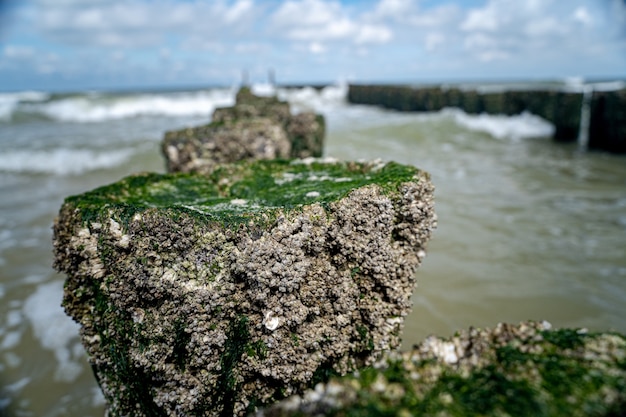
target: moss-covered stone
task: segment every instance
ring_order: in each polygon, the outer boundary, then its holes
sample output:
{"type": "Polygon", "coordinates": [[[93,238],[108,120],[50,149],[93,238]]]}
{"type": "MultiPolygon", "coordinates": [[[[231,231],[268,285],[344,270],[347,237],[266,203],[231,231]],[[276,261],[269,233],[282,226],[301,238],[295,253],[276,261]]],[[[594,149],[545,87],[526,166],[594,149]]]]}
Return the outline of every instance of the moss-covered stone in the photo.
{"type": "Polygon", "coordinates": [[[66,200],[54,227],[55,267],[67,275],[63,307],[82,326],[81,335],[96,376],[108,402],[109,416],[205,415],[209,416],[240,415],[306,389],[311,384],[374,362],[384,351],[398,347],[404,317],[410,312],[415,270],[423,257],[425,245],[436,225],[431,184],[426,174],[414,168],[392,163],[345,163],[311,160],[249,162],[223,166],[208,174],[141,174],[66,200]]]}
{"type": "Polygon", "coordinates": [[[626,414],[626,339],[623,335],[608,333],[591,334],[579,329],[552,330],[548,323],[529,322],[514,326],[502,324],[491,330],[471,329],[448,339],[430,337],[411,351],[404,353],[391,353],[371,367],[362,369],[351,375],[322,384],[300,396],[294,396],[256,415],[260,416],[467,416],[620,416],[626,414]]]}
{"type": "Polygon", "coordinates": [[[308,112],[292,115],[288,103],[280,101],[275,97],[255,97],[247,88],[243,88],[237,93],[236,106],[216,109],[211,124],[174,131],[166,132],[162,145],[162,151],[165,157],[168,172],[194,172],[209,173],[216,167],[223,163],[229,163],[244,160],[264,160],[280,158],[302,158],[322,156],[325,133],[325,124],[323,116],[308,112]]]}

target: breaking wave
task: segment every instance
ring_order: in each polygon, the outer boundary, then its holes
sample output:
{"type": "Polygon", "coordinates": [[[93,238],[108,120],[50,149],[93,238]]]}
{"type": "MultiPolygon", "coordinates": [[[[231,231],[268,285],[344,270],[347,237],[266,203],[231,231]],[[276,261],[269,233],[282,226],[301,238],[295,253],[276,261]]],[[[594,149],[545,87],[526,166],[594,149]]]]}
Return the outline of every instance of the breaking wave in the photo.
{"type": "Polygon", "coordinates": [[[0,171],[19,173],[66,175],[76,175],[91,171],[118,166],[128,161],[136,151],[130,148],[100,151],[92,149],[77,149],[60,148],[49,150],[23,150],[7,151],[0,154],[0,171]]]}
{"type": "Polygon", "coordinates": [[[505,115],[491,115],[485,114],[471,115],[457,109],[445,109],[444,112],[453,116],[455,122],[459,125],[470,130],[486,133],[498,139],[507,139],[518,140],[530,138],[545,137],[551,137],[554,133],[555,128],[553,124],[538,116],[528,112],[524,112],[518,115],[509,116],[505,115]]]}
{"type": "Polygon", "coordinates": [[[117,94],[109,93],[84,93],[73,95],[46,95],[42,92],[36,101],[29,97],[25,97],[23,93],[0,94],[0,120],[5,121],[36,119],[44,118],[55,121],[80,123],[99,122],[144,116],[161,116],[170,117],[210,115],[216,107],[229,106],[234,103],[234,91],[230,89],[212,89],[184,92],[142,93],[117,94]]]}

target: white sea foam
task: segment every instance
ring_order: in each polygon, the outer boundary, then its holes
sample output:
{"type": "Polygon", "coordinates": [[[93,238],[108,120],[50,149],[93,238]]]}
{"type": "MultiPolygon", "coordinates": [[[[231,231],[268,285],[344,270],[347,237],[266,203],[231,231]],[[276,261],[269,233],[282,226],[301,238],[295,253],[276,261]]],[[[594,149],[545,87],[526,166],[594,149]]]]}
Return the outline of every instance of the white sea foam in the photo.
{"type": "Polygon", "coordinates": [[[35,335],[42,347],[52,351],[57,361],[57,366],[54,378],[59,381],[70,382],[74,381],[83,370],[78,358],[82,353],[78,340],[79,330],[79,325],[66,316],[60,305],[63,295],[63,281],[55,281],[41,285],[26,299],[23,309],[24,314],[30,321],[35,335]]]}
{"type": "Polygon", "coordinates": [[[295,89],[279,89],[277,95],[282,100],[288,101],[292,106],[295,112],[308,110],[327,115],[340,107],[346,106],[346,100],[348,88],[347,83],[340,83],[336,85],[330,85],[318,90],[311,87],[307,87],[295,89]]]}
{"type": "Polygon", "coordinates": [[[69,122],[99,122],[143,116],[163,116],[170,117],[211,115],[216,107],[229,106],[234,103],[234,92],[228,89],[216,89],[191,92],[124,95],[91,94],[65,98],[30,106],[28,111],[40,113],[54,120],[69,122]]]}
{"type": "Polygon", "coordinates": [[[9,120],[11,116],[19,104],[23,102],[43,102],[49,98],[49,94],[43,92],[33,91],[21,91],[23,92],[5,93],[0,93],[0,121],[9,120]]]}
{"type": "Polygon", "coordinates": [[[123,149],[100,151],[92,149],[77,149],[60,148],[51,150],[23,150],[7,151],[0,153],[0,171],[24,173],[34,173],[64,175],[75,175],[97,170],[118,166],[128,161],[135,151],[129,148],[123,149]]]}
{"type": "Polygon", "coordinates": [[[490,115],[486,114],[470,115],[458,109],[446,109],[442,112],[452,115],[456,123],[468,129],[487,133],[496,138],[518,140],[527,138],[546,137],[553,136],[555,128],[553,124],[540,117],[527,112],[512,116],[500,115],[490,115]]]}
{"type": "Polygon", "coordinates": [[[8,350],[12,349],[20,343],[22,332],[18,330],[17,330],[6,333],[6,334],[0,343],[0,350],[8,350]]]}

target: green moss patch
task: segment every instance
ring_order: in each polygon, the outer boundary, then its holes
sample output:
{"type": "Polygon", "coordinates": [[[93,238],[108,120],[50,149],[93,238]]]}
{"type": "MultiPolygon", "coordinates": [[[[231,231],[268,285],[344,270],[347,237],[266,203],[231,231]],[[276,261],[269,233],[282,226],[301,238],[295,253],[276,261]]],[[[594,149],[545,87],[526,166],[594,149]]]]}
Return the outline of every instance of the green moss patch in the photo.
{"type": "Polygon", "coordinates": [[[81,195],[69,197],[65,200],[80,210],[84,222],[93,219],[104,210],[113,209],[126,221],[135,214],[150,208],[170,209],[182,213],[187,213],[206,221],[219,221],[239,223],[257,217],[258,213],[294,209],[303,205],[317,202],[324,204],[340,199],[353,189],[369,184],[377,184],[384,189],[397,190],[398,185],[411,180],[419,171],[415,168],[394,163],[378,166],[362,163],[332,163],[279,160],[226,165],[216,170],[209,176],[194,174],[142,174],[128,177],[116,183],[101,187],[81,195]]]}

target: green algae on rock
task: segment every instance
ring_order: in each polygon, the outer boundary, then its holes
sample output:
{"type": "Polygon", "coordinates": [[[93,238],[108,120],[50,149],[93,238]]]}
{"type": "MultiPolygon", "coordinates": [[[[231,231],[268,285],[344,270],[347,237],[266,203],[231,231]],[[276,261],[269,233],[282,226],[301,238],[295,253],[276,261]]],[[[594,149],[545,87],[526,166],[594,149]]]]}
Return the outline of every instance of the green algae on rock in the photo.
{"type": "Polygon", "coordinates": [[[374,362],[385,351],[398,347],[404,318],[410,311],[416,271],[436,222],[433,206],[433,188],[427,174],[418,169],[393,163],[332,162],[311,159],[291,161],[255,161],[222,166],[209,174],[141,174],[66,200],[54,227],[55,267],[67,275],[63,304],[68,314],[81,324],[81,335],[96,376],[108,402],[110,416],[206,415],[211,416],[241,415],[304,390],[312,384],[374,362]]]}
{"type": "Polygon", "coordinates": [[[302,158],[322,156],[325,132],[324,116],[308,112],[292,115],[288,103],[280,101],[275,97],[255,97],[247,88],[242,88],[237,95],[236,106],[216,109],[213,115],[211,124],[174,131],[166,132],[162,145],[162,152],[165,157],[168,172],[194,172],[209,173],[222,163],[229,163],[244,160],[268,160],[278,158],[302,158]]]}
{"type": "Polygon", "coordinates": [[[351,375],[321,384],[301,396],[293,396],[267,409],[257,413],[257,417],[316,416],[516,416],[620,416],[626,414],[626,336],[612,333],[592,333],[579,329],[551,329],[550,323],[526,322],[516,326],[500,324],[493,329],[473,329],[460,333],[449,339],[430,337],[410,351],[404,353],[392,352],[370,367],[359,370],[351,375]]]}

